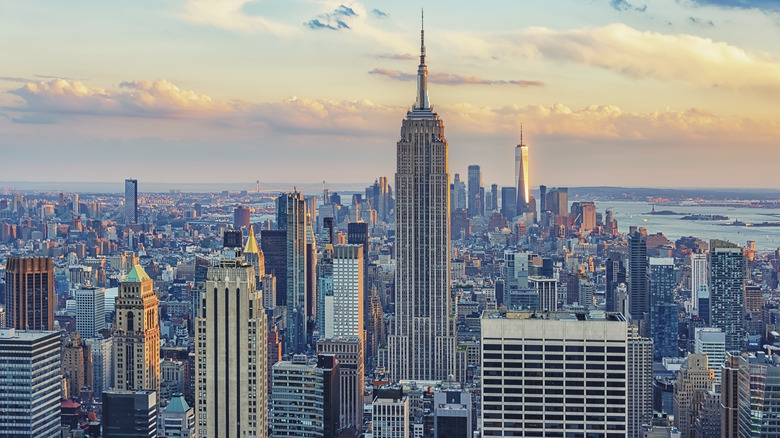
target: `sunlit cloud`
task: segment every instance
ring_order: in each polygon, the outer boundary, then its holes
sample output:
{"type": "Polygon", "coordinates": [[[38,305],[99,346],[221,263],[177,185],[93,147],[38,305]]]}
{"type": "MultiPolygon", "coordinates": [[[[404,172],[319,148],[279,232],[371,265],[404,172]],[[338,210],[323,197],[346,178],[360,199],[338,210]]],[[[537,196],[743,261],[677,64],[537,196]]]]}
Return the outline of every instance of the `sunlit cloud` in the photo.
{"type": "Polygon", "coordinates": [[[358,16],[355,10],[344,5],[340,5],[332,12],[321,14],[315,18],[304,23],[304,26],[314,30],[325,29],[332,30],[351,29],[351,26],[347,23],[358,16]]]}
{"type": "Polygon", "coordinates": [[[245,10],[248,5],[255,2],[255,0],[185,0],[183,18],[189,21],[201,24],[208,24],[220,28],[249,33],[269,33],[279,35],[290,35],[295,32],[295,28],[287,24],[277,22],[260,15],[251,15],[245,10]]]}
{"type": "MultiPolygon", "coordinates": [[[[514,85],[524,87],[536,87],[545,85],[542,81],[522,80],[494,80],[486,79],[475,76],[464,76],[456,74],[438,73],[429,74],[429,82],[446,85],[514,85]]],[[[407,73],[397,70],[393,70],[381,68],[376,68],[368,72],[369,74],[382,76],[401,81],[412,81],[416,80],[416,74],[407,73]]]]}

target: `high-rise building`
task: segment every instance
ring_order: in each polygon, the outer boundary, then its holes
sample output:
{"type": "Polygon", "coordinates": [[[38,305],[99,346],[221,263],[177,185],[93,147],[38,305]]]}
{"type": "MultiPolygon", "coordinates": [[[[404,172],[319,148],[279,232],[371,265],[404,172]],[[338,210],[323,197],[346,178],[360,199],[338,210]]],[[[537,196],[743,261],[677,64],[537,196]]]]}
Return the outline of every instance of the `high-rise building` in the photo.
{"type": "Polygon", "coordinates": [[[471,394],[458,383],[449,381],[443,383],[441,389],[434,392],[433,396],[434,438],[471,438],[473,435],[472,418],[472,401],[471,394]]]}
{"type": "Polygon", "coordinates": [[[6,327],[11,327],[23,330],[41,330],[50,331],[54,329],[54,307],[56,303],[54,297],[54,275],[52,259],[48,257],[8,257],[6,262],[5,283],[5,299],[6,327]]]}
{"type": "Polygon", "coordinates": [[[220,437],[265,436],[268,421],[267,414],[267,319],[262,300],[262,292],[256,289],[254,269],[240,257],[241,241],[231,248],[235,253],[227,252],[218,265],[208,270],[205,291],[201,298],[199,315],[196,319],[195,368],[198,372],[196,378],[196,407],[198,435],[202,437],[220,437]]]}
{"type": "Polygon", "coordinates": [[[60,344],[60,332],[44,331],[23,331],[12,328],[0,329],[0,403],[0,437],[36,437],[53,438],[60,437],[60,399],[62,382],[60,344]]]}
{"type": "Polygon", "coordinates": [[[720,329],[707,327],[700,327],[695,329],[694,336],[694,354],[707,355],[709,367],[714,373],[715,378],[717,382],[721,382],[721,366],[726,361],[725,335],[720,329]]]}
{"type": "Polygon", "coordinates": [[[528,146],[523,142],[522,135],[522,126],[521,128],[521,138],[520,143],[515,148],[515,176],[517,195],[517,214],[519,215],[527,212],[530,208],[531,200],[528,167],[529,169],[528,154],[528,146]]]}
{"type": "Polygon", "coordinates": [[[516,188],[514,187],[502,187],[501,192],[501,207],[500,211],[503,216],[510,220],[516,216],[517,206],[516,201],[517,203],[516,188]]]}
{"type": "Polygon", "coordinates": [[[645,327],[644,320],[649,311],[650,304],[648,287],[647,252],[647,246],[646,237],[640,231],[635,231],[628,236],[629,252],[628,288],[629,300],[629,312],[634,321],[639,322],[640,333],[646,334],[647,327],[645,327]]]}
{"type": "Polygon", "coordinates": [[[468,165],[468,189],[467,193],[468,199],[468,204],[467,208],[468,212],[468,217],[480,216],[484,215],[484,209],[483,200],[481,196],[481,190],[483,189],[482,174],[481,169],[479,165],[468,165]]]}
{"type": "Polygon", "coordinates": [[[617,311],[617,286],[626,283],[626,270],[622,254],[615,252],[610,252],[606,262],[606,280],[605,297],[606,305],[605,310],[610,312],[617,311]]]}
{"type": "MultiPolygon", "coordinates": [[[[702,395],[712,388],[712,386],[715,382],[714,372],[708,367],[708,358],[706,355],[694,354],[689,354],[682,364],[675,384],[674,395],[674,404],[675,424],[680,432],[680,436],[690,437],[692,424],[698,416],[698,411],[699,407],[693,402],[698,391],[702,395]]],[[[726,436],[735,436],[733,435],[723,435],[726,436]]]]}
{"type": "Polygon", "coordinates": [[[98,395],[109,388],[114,387],[114,362],[113,337],[104,338],[100,338],[90,338],[84,339],[84,343],[88,346],[92,355],[93,377],[93,394],[98,395]]]}
{"type": "Polygon", "coordinates": [[[726,337],[726,351],[741,351],[744,345],[744,334],[743,326],[744,316],[743,289],[746,272],[743,251],[739,246],[730,242],[718,240],[710,240],[710,325],[723,331],[726,337]]]}
{"type": "Polygon", "coordinates": [[[454,319],[452,315],[450,288],[450,240],[448,146],[444,134],[444,123],[428,104],[427,83],[427,67],[425,63],[424,31],[421,31],[421,53],[418,74],[417,102],[402,122],[401,137],[397,144],[396,205],[396,295],[395,319],[388,344],[389,372],[394,379],[415,380],[445,380],[454,370],[454,359],[456,344],[454,319]]]}
{"type": "Polygon", "coordinates": [[[287,250],[286,229],[279,230],[263,230],[261,233],[261,247],[263,251],[265,263],[265,272],[275,276],[276,280],[276,306],[286,307],[287,299],[287,250]]]}
{"type": "Polygon", "coordinates": [[[83,387],[93,388],[93,368],[91,348],[83,343],[80,335],[77,331],[64,343],[62,351],[62,365],[61,369],[66,389],[66,398],[78,397],[83,387]]]}
{"type": "Polygon", "coordinates": [[[286,295],[287,323],[285,341],[285,353],[300,353],[305,351],[307,344],[308,322],[307,312],[309,308],[308,297],[308,263],[311,259],[307,248],[308,230],[307,211],[303,195],[297,192],[280,195],[278,205],[285,208],[285,213],[279,217],[285,219],[286,241],[286,295]]]}
{"type": "Polygon", "coordinates": [[[106,328],[105,309],[105,289],[94,287],[84,287],[76,291],[76,330],[80,333],[83,338],[94,338],[100,336],[100,331],[106,328]]]}
{"type": "Polygon", "coordinates": [[[340,428],[354,427],[361,430],[363,422],[364,361],[364,342],[355,338],[347,339],[322,339],[317,342],[317,353],[318,357],[323,355],[335,357],[338,362],[339,370],[339,410],[340,414],[338,422],[340,428]]]}
{"type": "Polygon", "coordinates": [[[482,380],[482,420],[484,436],[546,436],[546,431],[559,433],[575,423],[579,430],[609,430],[620,436],[625,436],[627,428],[629,358],[640,356],[628,354],[628,325],[622,315],[617,313],[596,314],[576,313],[552,313],[546,314],[485,311],[482,316],[481,342],[483,355],[482,380]]]}
{"type": "Polygon", "coordinates": [[[701,285],[709,286],[709,277],[707,274],[707,255],[703,253],[691,253],[690,257],[691,267],[691,281],[690,288],[692,293],[691,302],[694,314],[699,315],[699,311],[697,291],[701,285]]]}
{"type": "Polygon", "coordinates": [[[728,353],[726,360],[721,366],[721,403],[720,410],[721,428],[719,437],[750,437],[750,399],[751,393],[750,388],[753,382],[750,381],[750,371],[748,361],[739,355],[728,353]]]}
{"type": "Polygon", "coordinates": [[[251,223],[250,216],[250,209],[244,206],[240,205],[235,207],[234,212],[234,220],[233,224],[235,229],[249,228],[251,223]]]}
{"type": "Polygon", "coordinates": [[[649,288],[650,302],[649,335],[654,341],[654,360],[659,361],[665,357],[678,357],[678,326],[679,314],[678,307],[674,300],[674,291],[676,287],[676,281],[673,258],[661,257],[651,257],[649,261],[649,288]]]}
{"type": "Polygon", "coordinates": [[[368,273],[369,261],[369,238],[370,236],[368,224],[364,222],[358,222],[354,223],[349,223],[347,230],[347,243],[351,245],[362,245],[363,287],[364,293],[366,293],[370,290],[368,273]]]}
{"type": "Polygon", "coordinates": [[[138,223],[138,183],[136,179],[125,179],[125,199],[124,208],[125,224],[129,225],[138,223]]]}
{"type": "Polygon", "coordinates": [[[627,375],[628,383],[627,393],[628,399],[627,432],[626,436],[630,438],[642,438],[642,426],[650,423],[653,417],[653,339],[639,336],[637,327],[632,324],[629,329],[627,349],[628,359],[628,371],[627,375]]]}
{"type": "Polygon", "coordinates": [[[362,342],[364,338],[363,318],[364,314],[363,249],[362,245],[334,245],[333,263],[334,337],[358,339],[362,342]]]}
{"type": "Polygon", "coordinates": [[[103,438],[151,438],[157,436],[158,418],[158,404],[157,393],[152,390],[135,391],[123,390],[111,390],[103,393],[102,399],[103,403],[103,438]]]}
{"type": "Polygon", "coordinates": [[[153,281],[140,265],[135,265],[120,284],[115,306],[116,312],[116,329],[114,338],[115,356],[115,388],[119,390],[150,390],[159,392],[160,382],[160,330],[158,314],[159,299],[153,288],[153,281]]]}

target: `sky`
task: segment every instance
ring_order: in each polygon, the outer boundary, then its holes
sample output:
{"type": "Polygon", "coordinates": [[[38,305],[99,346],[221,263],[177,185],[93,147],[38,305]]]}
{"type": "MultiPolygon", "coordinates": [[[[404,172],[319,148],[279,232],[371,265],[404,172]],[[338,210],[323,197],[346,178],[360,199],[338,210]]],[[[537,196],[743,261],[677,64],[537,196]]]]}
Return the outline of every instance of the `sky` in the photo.
{"type": "Polygon", "coordinates": [[[529,147],[531,185],[563,186],[700,187],[780,187],[777,171],[780,160],[780,5],[777,0],[595,0],[502,1],[156,0],[116,1],[0,0],[0,181],[121,181],[128,177],[150,182],[215,183],[252,182],[373,182],[378,176],[393,176],[401,123],[415,99],[415,76],[419,59],[421,11],[424,7],[430,101],[445,124],[450,173],[465,176],[468,164],[481,165],[484,184],[512,185],[514,147],[522,138],[529,147]]]}

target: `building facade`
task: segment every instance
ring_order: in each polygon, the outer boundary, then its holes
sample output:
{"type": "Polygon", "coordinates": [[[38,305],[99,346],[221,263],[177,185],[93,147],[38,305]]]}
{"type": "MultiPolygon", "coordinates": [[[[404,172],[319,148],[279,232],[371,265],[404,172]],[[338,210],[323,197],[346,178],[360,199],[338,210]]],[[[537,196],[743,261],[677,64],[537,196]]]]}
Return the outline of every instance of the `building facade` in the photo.
{"type": "Polygon", "coordinates": [[[54,308],[56,304],[54,294],[54,273],[52,259],[48,257],[9,257],[6,262],[5,283],[5,301],[6,327],[12,327],[21,330],[39,330],[50,331],[54,329],[54,308]]]}
{"type": "Polygon", "coordinates": [[[138,181],[135,179],[125,179],[125,199],[124,208],[125,224],[129,225],[138,223],[138,181]]]}
{"type": "Polygon", "coordinates": [[[105,306],[105,288],[85,287],[76,291],[76,330],[81,333],[82,338],[95,338],[100,336],[100,331],[106,329],[105,306]]]}
{"type": "Polygon", "coordinates": [[[746,274],[745,263],[742,248],[733,243],[719,240],[710,240],[710,325],[723,331],[726,337],[726,351],[741,351],[745,344],[743,327],[745,310],[743,289],[746,274]]]}

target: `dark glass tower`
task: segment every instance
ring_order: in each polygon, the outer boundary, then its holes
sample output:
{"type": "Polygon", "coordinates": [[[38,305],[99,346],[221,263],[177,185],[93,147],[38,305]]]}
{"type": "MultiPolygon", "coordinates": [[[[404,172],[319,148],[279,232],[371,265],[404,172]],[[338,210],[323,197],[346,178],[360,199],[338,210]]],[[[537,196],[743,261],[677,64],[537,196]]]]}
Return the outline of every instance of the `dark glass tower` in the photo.
{"type": "Polygon", "coordinates": [[[54,276],[52,259],[48,257],[8,257],[6,265],[6,272],[5,276],[6,284],[5,299],[6,327],[11,327],[22,330],[41,330],[50,331],[54,329],[54,308],[55,304],[54,291],[54,276]]]}

